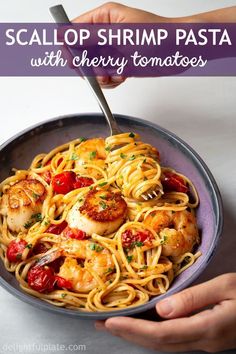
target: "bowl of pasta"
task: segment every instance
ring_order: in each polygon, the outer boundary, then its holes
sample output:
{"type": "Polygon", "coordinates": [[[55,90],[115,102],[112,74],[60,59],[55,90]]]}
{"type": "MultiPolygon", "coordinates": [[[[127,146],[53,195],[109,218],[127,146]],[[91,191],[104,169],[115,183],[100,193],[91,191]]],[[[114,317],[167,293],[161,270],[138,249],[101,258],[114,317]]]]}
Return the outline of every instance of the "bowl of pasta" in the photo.
{"type": "Polygon", "coordinates": [[[122,115],[115,115],[123,133],[111,137],[102,114],[75,114],[49,120],[22,132],[5,143],[0,150],[0,256],[0,284],[18,298],[41,309],[66,315],[94,319],[103,319],[111,316],[136,314],[152,308],[160,300],[187,287],[203,272],[212,257],[222,230],[223,218],[221,198],[215,180],[206,165],[193,149],[172,133],[150,122],[122,115]]]}

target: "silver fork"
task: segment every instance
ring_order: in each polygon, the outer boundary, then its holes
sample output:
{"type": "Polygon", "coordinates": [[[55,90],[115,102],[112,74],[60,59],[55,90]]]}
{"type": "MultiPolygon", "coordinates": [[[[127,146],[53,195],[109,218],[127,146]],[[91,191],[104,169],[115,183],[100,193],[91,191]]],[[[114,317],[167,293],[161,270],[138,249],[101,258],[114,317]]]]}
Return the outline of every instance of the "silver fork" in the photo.
{"type": "MultiPolygon", "coordinates": [[[[99,84],[96,78],[97,77],[92,77],[84,75],[83,77],[88,84],[97,100],[100,107],[106,119],[110,129],[111,135],[115,135],[123,133],[122,132],[118,126],[116,121],[109,107],[105,97],[99,84]]],[[[71,23],[67,15],[63,6],[62,5],[58,5],[50,8],[50,11],[56,23],[61,24],[59,23],[64,23],[71,24],[71,23]]],[[[73,51],[72,49],[68,47],[68,51],[69,49],[71,53],[74,57],[73,51]]],[[[83,72],[81,68],[80,70],[83,75],[83,72]]]]}
{"type": "Polygon", "coordinates": [[[154,190],[150,192],[145,195],[146,194],[142,194],[143,199],[146,201],[149,201],[147,200],[155,198],[159,195],[155,192],[157,191],[155,191],[154,190]]]}
{"type": "MultiPolygon", "coordinates": [[[[85,80],[88,84],[97,100],[100,107],[106,119],[109,126],[111,135],[116,135],[122,133],[109,107],[105,97],[99,84],[96,78],[84,75],[83,76],[85,80]]],[[[61,23],[68,24],[72,24],[71,23],[67,15],[63,6],[61,5],[57,5],[50,8],[50,12],[56,23],[60,24],[61,23]]],[[[141,195],[145,201],[157,197],[156,191],[151,191],[146,194],[141,195]]],[[[68,47],[73,57],[74,55],[72,49],[68,47]]],[[[83,74],[83,72],[80,68],[81,73],[83,74]]]]}

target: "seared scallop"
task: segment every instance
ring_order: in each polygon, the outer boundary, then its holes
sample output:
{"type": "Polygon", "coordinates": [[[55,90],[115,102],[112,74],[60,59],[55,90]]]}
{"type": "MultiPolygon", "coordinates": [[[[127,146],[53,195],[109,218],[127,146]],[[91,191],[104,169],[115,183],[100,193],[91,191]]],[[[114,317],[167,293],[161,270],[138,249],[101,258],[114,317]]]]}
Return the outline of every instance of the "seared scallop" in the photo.
{"type": "Polygon", "coordinates": [[[8,226],[11,231],[16,232],[24,231],[35,222],[34,215],[40,213],[42,209],[42,203],[45,198],[46,194],[45,188],[42,183],[35,179],[25,179],[16,183],[10,187],[2,197],[0,204],[0,214],[7,216],[7,222],[8,226]]]}
{"type": "Polygon", "coordinates": [[[108,191],[100,190],[96,190],[96,189],[89,192],[86,197],[84,202],[81,206],[81,202],[77,202],[72,208],[68,214],[67,219],[69,227],[79,229],[85,232],[89,235],[96,233],[100,235],[107,235],[111,233],[116,231],[126,218],[127,210],[127,205],[125,201],[122,197],[120,193],[115,193],[108,191]]]}

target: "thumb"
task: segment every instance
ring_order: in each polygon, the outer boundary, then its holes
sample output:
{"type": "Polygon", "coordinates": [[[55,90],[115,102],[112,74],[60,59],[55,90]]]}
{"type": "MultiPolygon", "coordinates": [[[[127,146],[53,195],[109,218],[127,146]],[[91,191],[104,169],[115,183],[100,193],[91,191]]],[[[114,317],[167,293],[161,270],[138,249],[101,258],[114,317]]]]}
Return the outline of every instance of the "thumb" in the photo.
{"type": "Polygon", "coordinates": [[[156,305],[156,309],[159,315],[166,318],[173,318],[182,317],[192,313],[192,312],[200,309],[207,306],[215,304],[221,301],[226,297],[224,283],[224,276],[219,276],[219,277],[199,285],[191,287],[164,300],[157,303],[156,305]]]}

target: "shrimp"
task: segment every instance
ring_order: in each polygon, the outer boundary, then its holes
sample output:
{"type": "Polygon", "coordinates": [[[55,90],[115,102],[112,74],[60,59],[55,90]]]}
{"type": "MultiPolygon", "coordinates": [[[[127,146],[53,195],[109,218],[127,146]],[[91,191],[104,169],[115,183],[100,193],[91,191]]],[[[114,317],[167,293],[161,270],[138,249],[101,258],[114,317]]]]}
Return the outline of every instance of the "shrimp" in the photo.
{"type": "Polygon", "coordinates": [[[74,167],[78,168],[79,172],[82,173],[89,175],[97,179],[101,178],[101,175],[98,170],[96,170],[92,168],[87,168],[85,165],[89,163],[93,164],[100,168],[104,169],[105,165],[106,154],[105,147],[105,142],[103,138],[93,138],[95,139],[90,139],[81,143],[76,150],[76,154],[80,157],[76,161],[76,166],[74,167]]]}
{"type": "Polygon", "coordinates": [[[163,241],[162,255],[167,256],[178,257],[182,255],[187,252],[191,252],[195,244],[199,243],[199,236],[196,219],[194,215],[190,212],[186,210],[173,212],[175,211],[160,210],[162,211],[153,211],[149,214],[147,216],[144,221],[145,224],[151,226],[160,236],[163,241]]]}
{"type": "Polygon", "coordinates": [[[43,265],[51,262],[61,256],[65,256],[64,262],[61,266],[58,275],[70,281],[71,281],[74,291],[87,293],[98,286],[98,281],[92,273],[95,273],[102,281],[106,281],[107,276],[111,273],[114,268],[114,264],[110,251],[100,246],[99,244],[89,240],[81,240],[71,239],[60,242],[60,249],[55,249],[41,258],[36,265],[43,265]],[[78,264],[77,259],[85,261],[86,267],[78,264]]]}
{"type": "Polygon", "coordinates": [[[64,262],[62,266],[60,268],[58,275],[70,281],[71,281],[72,285],[74,291],[83,292],[85,293],[90,291],[97,286],[97,281],[87,269],[80,266],[75,258],[67,257],[66,257],[64,262]]]}

